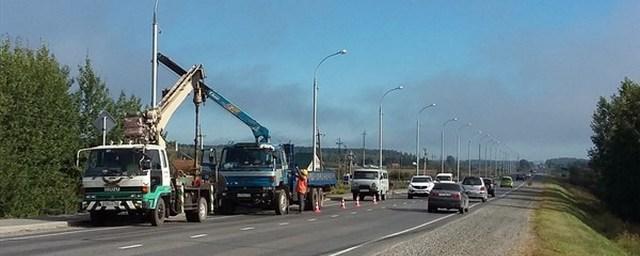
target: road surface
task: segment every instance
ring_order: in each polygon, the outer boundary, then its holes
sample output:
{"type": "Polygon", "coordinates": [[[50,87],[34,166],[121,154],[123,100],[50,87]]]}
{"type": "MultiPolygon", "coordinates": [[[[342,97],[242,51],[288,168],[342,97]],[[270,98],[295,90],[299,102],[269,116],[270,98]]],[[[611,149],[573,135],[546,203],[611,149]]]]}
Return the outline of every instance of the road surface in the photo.
{"type": "MultiPolygon", "coordinates": [[[[455,212],[426,213],[426,199],[406,199],[406,195],[402,194],[376,204],[369,200],[361,202],[361,207],[355,207],[352,201],[347,201],[347,209],[340,209],[338,202],[327,202],[321,213],[307,212],[296,215],[293,210],[297,206],[292,206],[292,214],[284,216],[276,216],[267,211],[263,212],[222,216],[210,216],[206,222],[201,224],[187,223],[183,220],[173,220],[160,227],[152,227],[147,224],[131,224],[102,227],[90,227],[49,233],[0,238],[0,255],[164,255],[343,255],[366,255],[379,253],[381,249],[388,248],[394,244],[409,239],[462,217],[455,212]]],[[[480,208],[489,207],[503,199],[498,199],[488,203],[472,201],[472,208],[468,214],[472,214],[480,208]]],[[[511,190],[497,188],[497,196],[503,195],[511,190]]]]}

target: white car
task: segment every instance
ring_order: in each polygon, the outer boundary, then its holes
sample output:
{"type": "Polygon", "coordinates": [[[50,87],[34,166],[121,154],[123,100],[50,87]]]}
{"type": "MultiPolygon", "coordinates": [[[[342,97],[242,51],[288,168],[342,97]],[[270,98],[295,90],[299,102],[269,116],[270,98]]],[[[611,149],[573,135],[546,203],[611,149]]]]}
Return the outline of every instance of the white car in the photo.
{"type": "Polygon", "coordinates": [[[465,178],[462,183],[463,186],[467,194],[470,199],[480,199],[483,201],[481,202],[486,202],[488,198],[488,195],[486,186],[482,178],[470,176],[471,177],[465,177],[465,178]]]}
{"type": "Polygon", "coordinates": [[[427,197],[431,191],[434,185],[433,181],[431,176],[413,176],[409,184],[408,189],[408,199],[412,199],[415,196],[422,196],[427,197]]]}
{"type": "Polygon", "coordinates": [[[447,183],[454,183],[453,178],[453,174],[451,173],[438,173],[435,178],[436,182],[447,183]]]}
{"type": "Polygon", "coordinates": [[[353,175],[351,182],[351,191],[353,195],[353,200],[355,201],[357,197],[359,200],[363,200],[367,196],[372,196],[376,198],[376,200],[386,200],[386,196],[389,189],[388,171],[382,169],[355,169],[353,175]]]}

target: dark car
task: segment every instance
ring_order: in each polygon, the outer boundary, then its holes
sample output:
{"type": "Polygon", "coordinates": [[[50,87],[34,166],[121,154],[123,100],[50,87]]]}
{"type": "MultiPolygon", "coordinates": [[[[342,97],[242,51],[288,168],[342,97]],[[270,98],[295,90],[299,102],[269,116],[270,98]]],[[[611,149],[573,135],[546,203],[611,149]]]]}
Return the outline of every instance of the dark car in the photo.
{"type": "Polygon", "coordinates": [[[465,190],[462,185],[455,183],[436,183],[430,193],[428,201],[427,212],[436,212],[440,208],[452,209],[456,209],[462,214],[469,210],[469,199],[467,194],[465,190]]]}
{"type": "Polygon", "coordinates": [[[516,181],[523,181],[525,180],[525,176],[521,174],[517,174],[515,178],[516,181]]]}
{"type": "Polygon", "coordinates": [[[490,195],[493,197],[495,197],[495,188],[496,184],[494,183],[492,179],[488,178],[482,178],[485,185],[487,189],[489,195],[490,195]]]}

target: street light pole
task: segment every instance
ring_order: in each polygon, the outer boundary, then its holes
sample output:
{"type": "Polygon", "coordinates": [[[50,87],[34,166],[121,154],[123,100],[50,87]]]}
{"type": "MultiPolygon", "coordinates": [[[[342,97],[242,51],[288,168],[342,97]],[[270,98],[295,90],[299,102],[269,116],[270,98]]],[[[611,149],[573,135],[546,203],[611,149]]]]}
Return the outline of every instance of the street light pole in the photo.
{"type": "Polygon", "coordinates": [[[457,131],[457,153],[456,157],[457,162],[456,164],[457,176],[457,180],[460,181],[460,134],[461,130],[467,127],[471,127],[472,124],[471,123],[467,123],[467,124],[460,126],[457,131]]]}
{"type": "Polygon", "coordinates": [[[383,101],[386,95],[393,91],[398,90],[400,90],[404,88],[401,84],[400,86],[387,90],[383,95],[380,100],[379,109],[379,165],[378,169],[382,169],[383,159],[382,161],[383,149],[383,124],[382,126],[383,118],[383,101]]]}
{"type": "Polygon", "coordinates": [[[417,115],[416,128],[416,175],[419,175],[419,167],[420,163],[419,158],[420,136],[420,114],[426,109],[430,107],[435,107],[436,105],[435,103],[423,107],[418,113],[417,115]]]}
{"type": "Polygon", "coordinates": [[[441,168],[440,173],[444,172],[444,165],[445,143],[444,144],[445,137],[445,131],[446,125],[450,122],[458,121],[458,118],[453,118],[444,122],[442,126],[441,139],[441,168]]]}
{"type": "Polygon", "coordinates": [[[329,55],[323,58],[316,67],[314,71],[313,86],[313,111],[312,109],[313,115],[312,128],[313,132],[312,139],[312,171],[316,171],[317,166],[315,161],[317,154],[317,93],[318,89],[317,82],[317,76],[318,70],[322,63],[331,57],[339,55],[343,55],[347,53],[347,50],[344,49],[329,55]]]}
{"type": "Polygon", "coordinates": [[[482,133],[481,129],[480,131],[479,129],[478,132],[475,136],[469,138],[468,143],[468,175],[471,176],[472,166],[472,161],[470,156],[470,152],[472,141],[476,136],[480,136],[482,133]]]}

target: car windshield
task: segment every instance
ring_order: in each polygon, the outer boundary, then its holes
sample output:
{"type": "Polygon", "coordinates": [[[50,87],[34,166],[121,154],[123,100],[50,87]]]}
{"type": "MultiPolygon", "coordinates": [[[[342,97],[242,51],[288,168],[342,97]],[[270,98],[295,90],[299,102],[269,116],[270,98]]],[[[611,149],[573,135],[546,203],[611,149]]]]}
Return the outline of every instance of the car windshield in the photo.
{"type": "Polygon", "coordinates": [[[465,185],[482,185],[482,180],[480,178],[474,177],[468,177],[464,179],[462,184],[465,185]]]}
{"type": "Polygon", "coordinates": [[[433,190],[445,190],[458,191],[462,191],[461,186],[457,184],[451,183],[436,183],[434,186],[433,190]]]}
{"type": "Polygon", "coordinates": [[[509,177],[503,177],[502,180],[504,182],[509,182],[513,180],[509,177]]]}
{"type": "Polygon", "coordinates": [[[239,168],[256,168],[273,167],[273,156],[270,150],[266,149],[250,148],[225,148],[222,153],[222,159],[221,170],[231,170],[239,168]]]}
{"type": "Polygon", "coordinates": [[[355,171],[354,174],[354,179],[377,179],[378,177],[378,173],[373,171],[355,171]]]}
{"type": "Polygon", "coordinates": [[[87,176],[106,176],[129,175],[136,175],[140,170],[140,165],[142,160],[146,157],[151,157],[153,162],[160,163],[157,150],[143,154],[141,149],[130,149],[100,149],[91,151],[87,160],[87,168],[84,175],[87,176]],[[152,158],[151,155],[157,156],[157,160],[152,158]]]}
{"type": "Polygon", "coordinates": [[[420,183],[430,182],[432,181],[430,177],[413,177],[411,182],[420,183]]]}
{"type": "Polygon", "coordinates": [[[450,181],[453,179],[449,176],[437,176],[436,179],[438,181],[450,181]]]}

